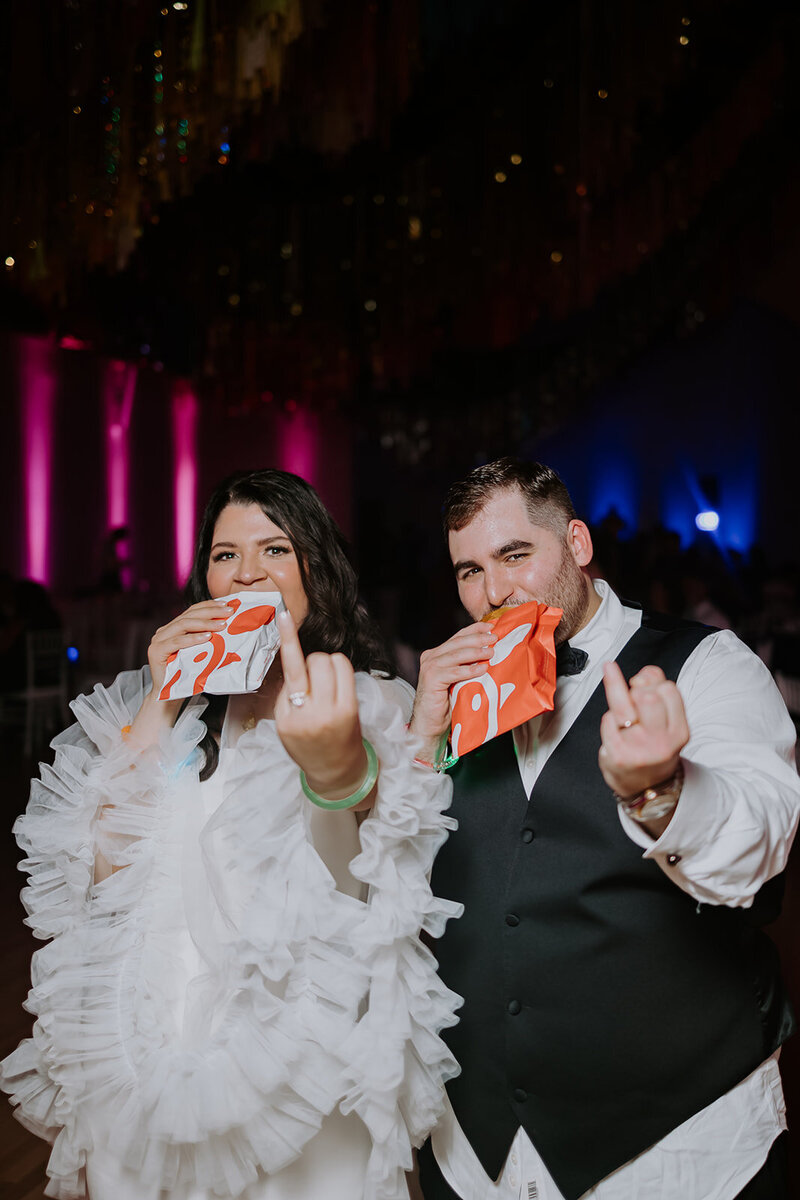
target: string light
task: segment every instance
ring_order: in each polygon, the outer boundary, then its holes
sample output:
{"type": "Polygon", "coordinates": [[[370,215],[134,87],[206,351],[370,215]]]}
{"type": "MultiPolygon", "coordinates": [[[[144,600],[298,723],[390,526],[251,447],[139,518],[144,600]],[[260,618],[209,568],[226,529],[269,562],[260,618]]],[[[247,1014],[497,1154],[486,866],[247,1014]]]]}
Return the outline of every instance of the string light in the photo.
{"type": "Polygon", "coordinates": [[[82,109],[80,105],[75,105],[72,110],[73,114],[76,115],[80,115],[82,111],[82,109]]]}
{"type": "Polygon", "coordinates": [[[689,39],[686,35],[682,35],[678,38],[680,45],[685,46],[689,45],[689,39]]]}
{"type": "Polygon", "coordinates": [[[602,100],[608,99],[608,91],[604,88],[600,88],[597,93],[598,97],[602,100]]]}
{"type": "Polygon", "coordinates": [[[557,250],[551,251],[550,257],[551,261],[555,264],[561,263],[563,259],[563,253],[557,250]]]}
{"type": "Polygon", "coordinates": [[[367,312],[372,312],[376,311],[377,307],[377,302],[373,299],[369,299],[364,302],[364,307],[367,312]]]}
{"type": "Polygon", "coordinates": [[[554,81],[550,78],[545,78],[543,81],[543,86],[547,89],[552,89],[554,86],[554,81]]]}
{"type": "Polygon", "coordinates": [[[293,302],[290,307],[290,314],[295,317],[301,315],[303,311],[303,307],[302,303],[298,302],[293,302]]]}
{"type": "Polygon", "coordinates": [[[504,183],[507,179],[507,175],[501,171],[497,171],[494,175],[495,181],[499,183],[504,183]]]}
{"type": "Polygon", "coordinates": [[[681,18],[681,24],[684,26],[689,26],[691,23],[691,19],[685,16],[681,18]]]}
{"type": "Polygon", "coordinates": [[[410,216],[408,222],[408,232],[410,240],[418,240],[422,234],[422,220],[417,216],[410,216]]]}
{"type": "Polygon", "coordinates": [[[575,189],[577,195],[583,197],[587,196],[587,188],[585,184],[579,182],[575,189]]]}
{"type": "Polygon", "coordinates": [[[522,157],[518,153],[510,154],[510,161],[512,165],[520,165],[522,162],[522,157]]]}
{"type": "Polygon", "coordinates": [[[5,266],[7,270],[13,270],[15,264],[15,260],[12,256],[8,256],[5,260],[5,266]]]}

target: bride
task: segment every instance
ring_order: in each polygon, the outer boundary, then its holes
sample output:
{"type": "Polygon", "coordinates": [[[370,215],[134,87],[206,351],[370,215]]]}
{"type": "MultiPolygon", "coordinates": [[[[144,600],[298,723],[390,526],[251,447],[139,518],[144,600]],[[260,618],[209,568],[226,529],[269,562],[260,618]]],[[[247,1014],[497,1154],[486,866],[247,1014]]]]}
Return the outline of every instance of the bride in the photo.
{"type": "Polygon", "coordinates": [[[231,476],[213,493],[200,528],[187,611],[154,633],[148,666],[72,702],[77,723],[54,740],[55,762],[33,783],[29,807],[14,827],[30,878],[23,895],[32,928],[47,944],[34,955],[29,1006],[37,1017],[32,1036],[1,1064],[0,1081],[25,1126],[53,1142],[47,1194],[64,1200],[234,1200],[400,1200],[408,1195],[404,1171],[442,1109],[442,1083],[458,1070],[438,1032],[453,1021],[458,998],[441,984],[419,930],[437,935],[457,907],[433,897],[427,880],[433,857],[447,833],[448,783],[417,763],[405,730],[412,691],[390,674],[378,640],[357,600],[356,582],[334,522],[311,487],[296,475],[267,470],[231,476]],[[256,694],[156,701],[171,654],[208,641],[228,611],[217,598],[246,590],[281,592],[288,612],[280,617],[281,653],[256,694]]]}

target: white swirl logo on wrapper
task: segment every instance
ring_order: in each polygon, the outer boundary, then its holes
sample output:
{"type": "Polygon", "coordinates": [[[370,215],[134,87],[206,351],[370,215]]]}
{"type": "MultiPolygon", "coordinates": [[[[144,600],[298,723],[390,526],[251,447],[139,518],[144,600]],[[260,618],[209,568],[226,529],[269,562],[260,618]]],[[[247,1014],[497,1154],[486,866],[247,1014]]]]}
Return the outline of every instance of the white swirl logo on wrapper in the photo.
{"type": "Polygon", "coordinates": [[[553,709],[556,678],[554,634],[563,611],[534,601],[505,610],[495,622],[494,631],[498,638],[486,673],[456,684],[451,689],[451,736],[452,754],[460,756],[541,713],[553,709]]]}
{"type": "Polygon", "coordinates": [[[224,628],[212,634],[206,644],[184,648],[169,657],[165,681],[158,696],[159,700],[177,699],[203,693],[230,695],[251,692],[258,689],[278,652],[279,636],[275,617],[285,606],[279,592],[241,592],[220,598],[230,606],[230,615],[224,628]]]}

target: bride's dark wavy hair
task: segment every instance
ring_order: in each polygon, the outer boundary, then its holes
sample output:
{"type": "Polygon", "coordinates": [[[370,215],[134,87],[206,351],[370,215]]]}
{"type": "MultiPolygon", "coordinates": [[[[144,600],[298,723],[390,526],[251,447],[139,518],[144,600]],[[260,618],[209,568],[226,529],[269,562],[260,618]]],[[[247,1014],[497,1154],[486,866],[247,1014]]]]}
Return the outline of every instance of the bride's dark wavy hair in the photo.
{"type": "MultiPolygon", "coordinates": [[[[349,558],[344,536],[312,487],[298,475],[276,469],[237,472],[223,480],[211,495],[201,522],[192,570],[186,586],[187,603],[196,603],[210,598],[206,580],[214,531],[219,516],[228,505],[257,505],[286,535],[296,554],[302,583],[308,602],[308,613],[298,632],[305,655],[315,651],[346,654],[356,671],[377,671],[391,677],[395,674],[395,665],[387,644],[358,597],[357,577],[349,558]]],[[[211,697],[204,717],[209,731],[201,744],[207,758],[200,779],[209,778],[217,764],[217,743],[210,733],[219,731],[227,701],[225,697],[211,697]]]]}

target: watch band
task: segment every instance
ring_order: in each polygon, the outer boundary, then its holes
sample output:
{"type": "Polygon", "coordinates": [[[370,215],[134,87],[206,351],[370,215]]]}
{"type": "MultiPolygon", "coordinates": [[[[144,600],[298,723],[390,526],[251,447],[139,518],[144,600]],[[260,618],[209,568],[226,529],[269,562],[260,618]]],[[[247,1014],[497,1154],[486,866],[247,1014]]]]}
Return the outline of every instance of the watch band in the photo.
{"type": "Polygon", "coordinates": [[[658,819],[671,813],[678,803],[684,780],[683,764],[679,761],[676,771],[669,779],[645,789],[640,793],[632,797],[623,797],[614,792],[615,799],[626,815],[639,822],[643,823],[658,819]]]}

